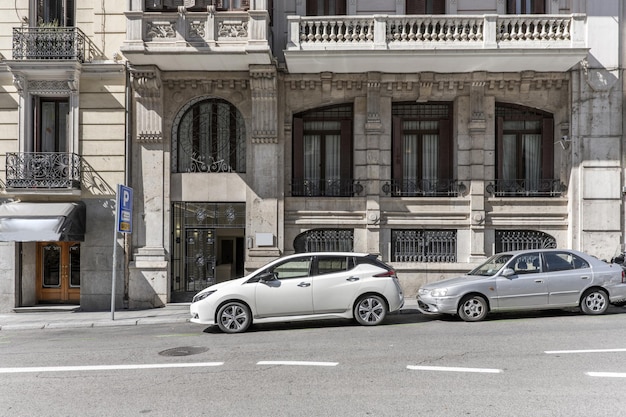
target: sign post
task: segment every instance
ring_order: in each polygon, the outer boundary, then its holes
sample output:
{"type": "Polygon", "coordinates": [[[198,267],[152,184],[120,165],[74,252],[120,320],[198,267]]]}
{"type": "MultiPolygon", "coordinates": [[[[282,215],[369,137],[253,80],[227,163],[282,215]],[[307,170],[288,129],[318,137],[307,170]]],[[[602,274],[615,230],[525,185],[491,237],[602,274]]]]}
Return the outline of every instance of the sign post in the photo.
{"type": "Polygon", "coordinates": [[[113,253],[112,284],[111,297],[111,319],[114,320],[115,307],[117,254],[117,237],[118,233],[132,233],[132,217],[133,189],[118,183],[116,199],[116,214],[113,253]]]}

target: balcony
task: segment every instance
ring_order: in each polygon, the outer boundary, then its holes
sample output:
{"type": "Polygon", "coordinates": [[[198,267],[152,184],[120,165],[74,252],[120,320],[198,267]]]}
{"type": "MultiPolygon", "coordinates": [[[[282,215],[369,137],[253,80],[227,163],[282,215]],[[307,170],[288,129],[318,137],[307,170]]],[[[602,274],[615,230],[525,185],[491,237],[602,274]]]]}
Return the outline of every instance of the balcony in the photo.
{"type": "Polygon", "coordinates": [[[538,179],[534,180],[526,179],[518,179],[504,180],[500,179],[489,183],[486,187],[486,191],[494,197],[560,197],[568,189],[560,180],[554,179],[538,179]]]}
{"type": "Polygon", "coordinates": [[[29,152],[25,153],[6,153],[6,187],[8,191],[29,190],[80,190],[81,184],[81,159],[79,155],[72,153],[29,152]]]}
{"type": "Polygon", "coordinates": [[[425,15],[323,16],[288,16],[288,42],[285,52],[286,63],[291,73],[317,73],[327,71],[339,73],[378,71],[403,73],[430,72],[454,73],[478,71],[503,72],[538,71],[566,71],[586,57],[588,50],[586,43],[586,15],[582,14],[566,15],[425,15]]]}
{"type": "Polygon", "coordinates": [[[463,194],[468,190],[465,184],[456,180],[391,180],[384,183],[381,190],[387,195],[394,197],[455,197],[463,194]]]}
{"type": "Polygon", "coordinates": [[[272,63],[273,59],[269,44],[269,15],[267,10],[259,10],[219,12],[212,11],[194,12],[181,8],[176,12],[155,12],[129,11],[125,13],[127,18],[127,38],[124,42],[121,51],[133,65],[157,65],[162,71],[183,69],[193,71],[247,71],[250,65],[257,64],[267,65],[272,63]]]}
{"type": "Polygon", "coordinates": [[[334,180],[314,179],[293,179],[291,186],[291,195],[295,197],[351,197],[359,195],[363,192],[364,188],[360,181],[351,179],[338,179],[334,180]]]}
{"type": "Polygon", "coordinates": [[[81,63],[87,62],[91,62],[96,54],[96,49],[91,42],[84,34],[81,30],[75,27],[26,27],[24,28],[13,28],[13,50],[12,52],[14,60],[75,60],[81,63]]]}

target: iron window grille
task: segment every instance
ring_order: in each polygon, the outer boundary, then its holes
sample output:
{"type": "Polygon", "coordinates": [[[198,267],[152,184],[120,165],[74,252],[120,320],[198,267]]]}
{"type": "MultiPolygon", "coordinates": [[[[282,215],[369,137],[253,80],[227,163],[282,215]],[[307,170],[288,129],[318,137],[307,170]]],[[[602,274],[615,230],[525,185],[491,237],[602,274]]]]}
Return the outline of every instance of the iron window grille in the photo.
{"type": "Polygon", "coordinates": [[[352,252],[354,245],[354,234],[353,229],[312,229],[298,235],[294,240],[294,248],[296,253],[315,252],[352,252]]]}
{"type": "Polygon", "coordinates": [[[496,230],[495,237],[495,249],[496,253],[510,251],[523,250],[557,248],[556,238],[544,232],[532,230],[496,230]]]}
{"type": "Polygon", "coordinates": [[[394,262],[457,262],[457,230],[392,230],[392,258],[394,262]]]}

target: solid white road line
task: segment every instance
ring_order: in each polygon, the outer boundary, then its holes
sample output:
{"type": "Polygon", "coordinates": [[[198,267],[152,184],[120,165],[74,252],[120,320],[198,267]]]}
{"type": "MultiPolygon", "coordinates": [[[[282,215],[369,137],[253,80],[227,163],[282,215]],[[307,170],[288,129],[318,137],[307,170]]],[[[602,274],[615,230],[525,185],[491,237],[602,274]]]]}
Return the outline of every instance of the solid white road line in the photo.
{"type": "Polygon", "coordinates": [[[586,372],[586,375],[593,377],[618,378],[626,378],[626,373],[603,372],[586,372]]]}
{"type": "Polygon", "coordinates": [[[550,354],[559,354],[582,353],[599,353],[622,352],[626,352],[626,348],[618,348],[616,349],[598,349],[576,350],[564,350],[546,351],[543,353],[550,354]]]}
{"type": "Polygon", "coordinates": [[[199,363],[181,363],[159,364],[147,364],[125,365],[105,365],[83,366],[61,366],[39,367],[4,368],[0,368],[0,374],[15,373],[27,373],[50,372],[63,372],[86,371],[128,370],[147,369],[175,368],[198,367],[210,367],[223,365],[223,362],[203,362],[199,363]]]}
{"type": "Polygon", "coordinates": [[[337,362],[321,362],[299,361],[259,361],[256,365],[275,365],[298,366],[322,366],[331,367],[339,365],[337,362]]]}
{"type": "Polygon", "coordinates": [[[500,369],[478,368],[450,367],[432,366],[413,366],[409,365],[406,369],[413,370],[430,371],[453,372],[459,372],[482,373],[501,373],[504,371],[500,369]]]}

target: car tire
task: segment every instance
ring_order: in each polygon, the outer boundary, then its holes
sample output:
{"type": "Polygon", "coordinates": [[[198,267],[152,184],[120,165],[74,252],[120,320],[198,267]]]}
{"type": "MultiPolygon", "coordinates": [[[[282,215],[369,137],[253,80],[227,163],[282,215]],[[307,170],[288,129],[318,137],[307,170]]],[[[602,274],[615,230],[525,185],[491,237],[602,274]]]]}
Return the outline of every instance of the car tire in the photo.
{"type": "Polygon", "coordinates": [[[382,297],[375,295],[367,295],[360,298],[357,302],[354,308],[354,317],[359,324],[367,326],[379,325],[385,318],[388,310],[386,302],[384,301],[382,297]]]}
{"type": "Polygon", "coordinates": [[[217,314],[217,323],[220,330],[226,333],[241,333],[246,331],[250,326],[252,321],[251,312],[248,306],[242,302],[234,301],[230,301],[220,307],[217,314]]]}
{"type": "Polygon", "coordinates": [[[598,315],[602,314],[606,312],[609,306],[609,300],[607,292],[604,290],[595,288],[597,289],[591,289],[585,292],[580,302],[580,307],[583,313],[590,315],[598,315]]]}
{"type": "Polygon", "coordinates": [[[474,322],[483,320],[486,316],[488,311],[488,307],[487,302],[484,297],[477,295],[471,295],[462,299],[459,305],[457,310],[459,317],[463,320],[467,322],[474,322]]]}

